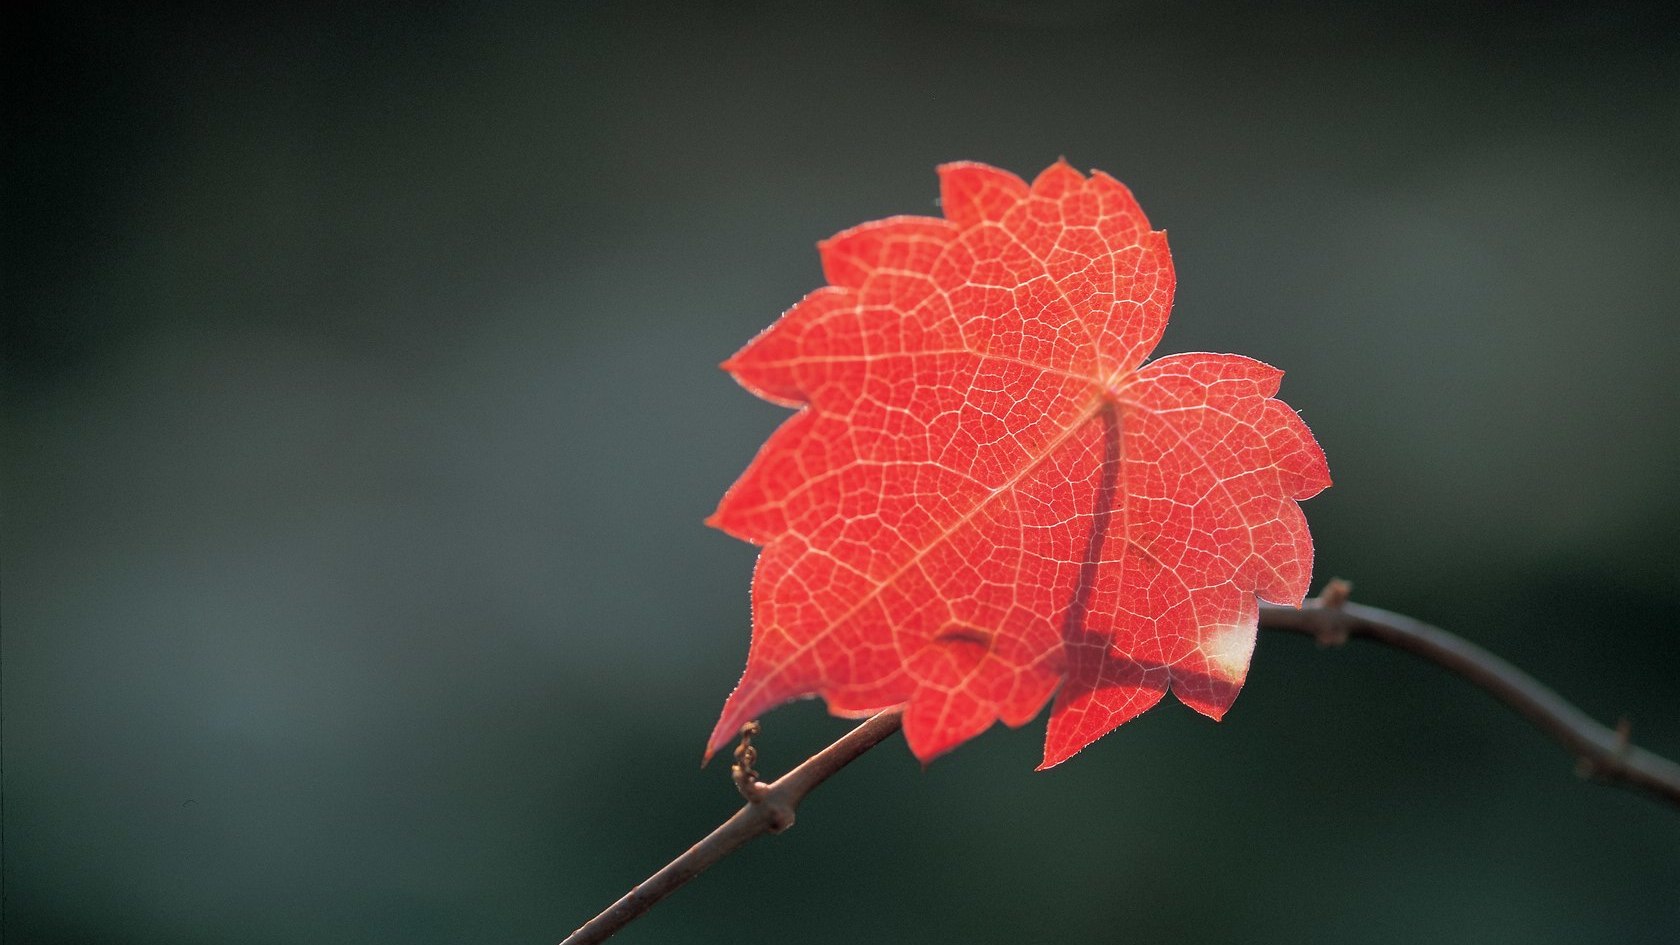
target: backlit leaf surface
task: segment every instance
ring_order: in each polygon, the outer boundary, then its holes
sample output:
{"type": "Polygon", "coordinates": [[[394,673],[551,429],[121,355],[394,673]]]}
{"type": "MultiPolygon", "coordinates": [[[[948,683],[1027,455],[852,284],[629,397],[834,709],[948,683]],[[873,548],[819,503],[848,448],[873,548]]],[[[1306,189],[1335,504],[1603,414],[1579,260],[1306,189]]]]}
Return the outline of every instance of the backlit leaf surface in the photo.
{"type": "Polygon", "coordinates": [[[1313,547],[1298,503],[1330,484],[1324,456],[1300,418],[1274,397],[1282,372],[1240,355],[1194,353],[1146,360],[1162,334],[1173,299],[1174,273],[1164,232],[1153,231],[1128,189],[1100,171],[1086,177],[1059,161],[1029,185],[1006,171],[967,161],[939,167],[944,218],[904,216],[863,224],[819,244],[828,285],[808,295],[724,365],[749,391],[799,410],[773,434],[708,522],[762,548],[753,582],[753,633],[747,666],[709,741],[709,753],[731,742],[742,723],[796,696],[821,696],[836,715],[859,716],[902,705],[908,745],[924,762],[1001,721],[1023,725],[1053,697],[1043,766],[1058,763],[1172,693],[1198,712],[1217,719],[1229,708],[1245,678],[1257,631],[1257,598],[1299,606],[1308,588],[1313,547]]]}

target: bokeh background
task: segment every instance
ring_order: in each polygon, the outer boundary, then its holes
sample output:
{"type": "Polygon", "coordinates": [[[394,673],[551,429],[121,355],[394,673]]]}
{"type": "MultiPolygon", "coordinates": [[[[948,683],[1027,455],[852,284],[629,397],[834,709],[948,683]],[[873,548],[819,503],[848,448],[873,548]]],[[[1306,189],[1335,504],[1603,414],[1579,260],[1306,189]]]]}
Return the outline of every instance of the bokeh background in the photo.
{"type": "MultiPolygon", "coordinates": [[[[935,163],[971,157],[1031,175],[1060,155],[1125,179],[1173,241],[1180,300],[1161,350],[1242,351],[1288,369],[1284,391],[1327,447],[1337,485],[1308,505],[1324,577],[1355,579],[1357,598],[1438,622],[1502,653],[1607,722],[1627,714],[1641,743],[1680,756],[1680,384],[1680,43],[1673,23],[1639,7],[1281,5],[954,0],[913,4],[237,5],[140,10],[102,3],[8,5],[4,14],[3,929],[7,943],[555,942],[736,807],[724,766],[697,767],[703,739],[745,659],[752,550],[700,522],[783,413],[737,389],[715,365],[821,279],[813,242],[867,218],[936,211],[935,163]]],[[[1680,937],[1680,811],[1573,776],[1567,754],[1463,681],[1393,651],[1264,636],[1245,693],[1222,725],[1168,703],[1052,772],[1034,775],[1043,724],[991,732],[923,771],[895,739],[813,795],[794,832],[750,846],[625,932],[625,942],[1671,942],[1680,937]]],[[[762,768],[778,773],[848,727],[805,702],[768,716],[762,768]]]]}

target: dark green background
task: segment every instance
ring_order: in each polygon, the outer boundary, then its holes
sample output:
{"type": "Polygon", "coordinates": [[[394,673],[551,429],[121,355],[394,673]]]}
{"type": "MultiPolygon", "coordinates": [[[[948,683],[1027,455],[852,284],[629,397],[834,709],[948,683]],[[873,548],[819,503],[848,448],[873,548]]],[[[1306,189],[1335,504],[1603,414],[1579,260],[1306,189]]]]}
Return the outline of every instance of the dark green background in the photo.
{"type": "MultiPolygon", "coordinates": [[[[703,741],[746,653],[752,550],[699,523],[783,413],[738,390],[714,365],[821,279],[813,242],[864,219],[935,211],[935,163],[970,157],[1031,174],[1059,156],[1122,177],[1172,239],[1181,292],[1162,350],[1241,351],[1287,368],[1284,394],[1320,436],[1338,483],[1308,505],[1323,577],[1354,578],[1357,598],[1431,619],[1507,655],[1607,722],[1626,712],[1644,744],[1680,756],[1680,384],[1680,47],[1674,25],[1640,10],[1285,5],[954,2],[909,5],[401,5],[141,12],[82,2],[4,14],[4,938],[11,943],[554,942],[735,807],[724,767],[697,768],[703,741]]],[[[1034,774],[1043,724],[989,733],[923,771],[894,740],[815,794],[792,833],[748,848],[631,928],[625,942],[1660,942],[1680,937],[1680,811],[1574,777],[1566,754],[1464,682],[1395,652],[1265,636],[1245,693],[1222,725],[1169,703],[1048,774],[1034,774]]],[[[846,729],[807,702],[768,715],[763,768],[776,773],[846,729]]]]}

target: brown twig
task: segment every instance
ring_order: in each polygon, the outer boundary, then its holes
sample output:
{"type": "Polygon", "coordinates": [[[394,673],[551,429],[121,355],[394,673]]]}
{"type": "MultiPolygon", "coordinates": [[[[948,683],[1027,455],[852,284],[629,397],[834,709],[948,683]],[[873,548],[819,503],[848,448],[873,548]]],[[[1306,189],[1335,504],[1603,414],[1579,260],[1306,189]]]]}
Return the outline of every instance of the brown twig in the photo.
{"type": "Polygon", "coordinates": [[[1261,606],[1260,627],[1312,636],[1323,645],[1336,646],[1352,637],[1374,640],[1427,659],[1459,675],[1498,698],[1567,749],[1577,758],[1577,770],[1584,776],[1650,792],[1680,806],[1680,764],[1630,744],[1631,731],[1624,719],[1615,730],[1599,723],[1540,682],[1499,657],[1453,634],[1401,614],[1346,602],[1349,586],[1344,581],[1332,581],[1320,598],[1301,609],[1277,606],[1261,606]]]}
{"type": "Polygon", "coordinates": [[[755,781],[741,789],[750,801],[722,825],[568,937],[561,945],[583,945],[601,942],[713,864],[763,833],[779,833],[793,824],[797,808],[808,793],[852,761],[900,729],[902,717],[896,709],[873,716],[771,784],[755,781]]]}
{"type": "MultiPolygon", "coordinates": [[[[1580,774],[1644,790],[1680,806],[1680,765],[1630,744],[1630,729],[1625,719],[1614,729],[1601,725],[1530,676],[1500,658],[1463,639],[1409,617],[1348,602],[1351,585],[1337,579],[1302,609],[1268,605],[1260,608],[1260,628],[1313,636],[1323,646],[1338,646],[1355,637],[1374,640],[1420,656],[1459,675],[1494,695],[1574,754],[1580,774]]],[[[679,887],[749,841],[764,833],[778,833],[792,825],[797,807],[811,790],[902,727],[898,710],[877,714],[773,783],[763,784],[752,770],[757,755],[750,738],[757,733],[756,722],[745,726],[732,777],[748,803],[722,825],[567,938],[561,945],[586,945],[603,941],[679,887]]]]}

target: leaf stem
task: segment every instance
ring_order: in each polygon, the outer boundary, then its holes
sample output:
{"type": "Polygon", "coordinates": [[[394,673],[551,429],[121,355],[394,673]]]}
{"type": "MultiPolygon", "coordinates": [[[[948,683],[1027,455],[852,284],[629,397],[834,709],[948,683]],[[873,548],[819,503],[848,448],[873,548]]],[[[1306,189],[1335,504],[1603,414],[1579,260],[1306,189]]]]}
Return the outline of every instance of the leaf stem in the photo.
{"type": "MultiPolygon", "coordinates": [[[[1347,602],[1350,584],[1336,579],[1302,609],[1264,604],[1260,609],[1259,628],[1313,636],[1322,646],[1339,646],[1352,638],[1370,639],[1411,653],[1457,674],[1499,699],[1574,754],[1581,776],[1644,790],[1680,807],[1680,764],[1630,744],[1626,721],[1612,729],[1600,724],[1537,680],[1502,659],[1460,637],[1407,616],[1347,602]]],[[[771,784],[752,781],[741,786],[750,801],[720,826],[564,940],[563,945],[589,945],[603,941],[681,886],[752,839],[766,833],[778,833],[792,826],[799,803],[816,787],[903,726],[899,710],[879,712],[771,784]]]]}

